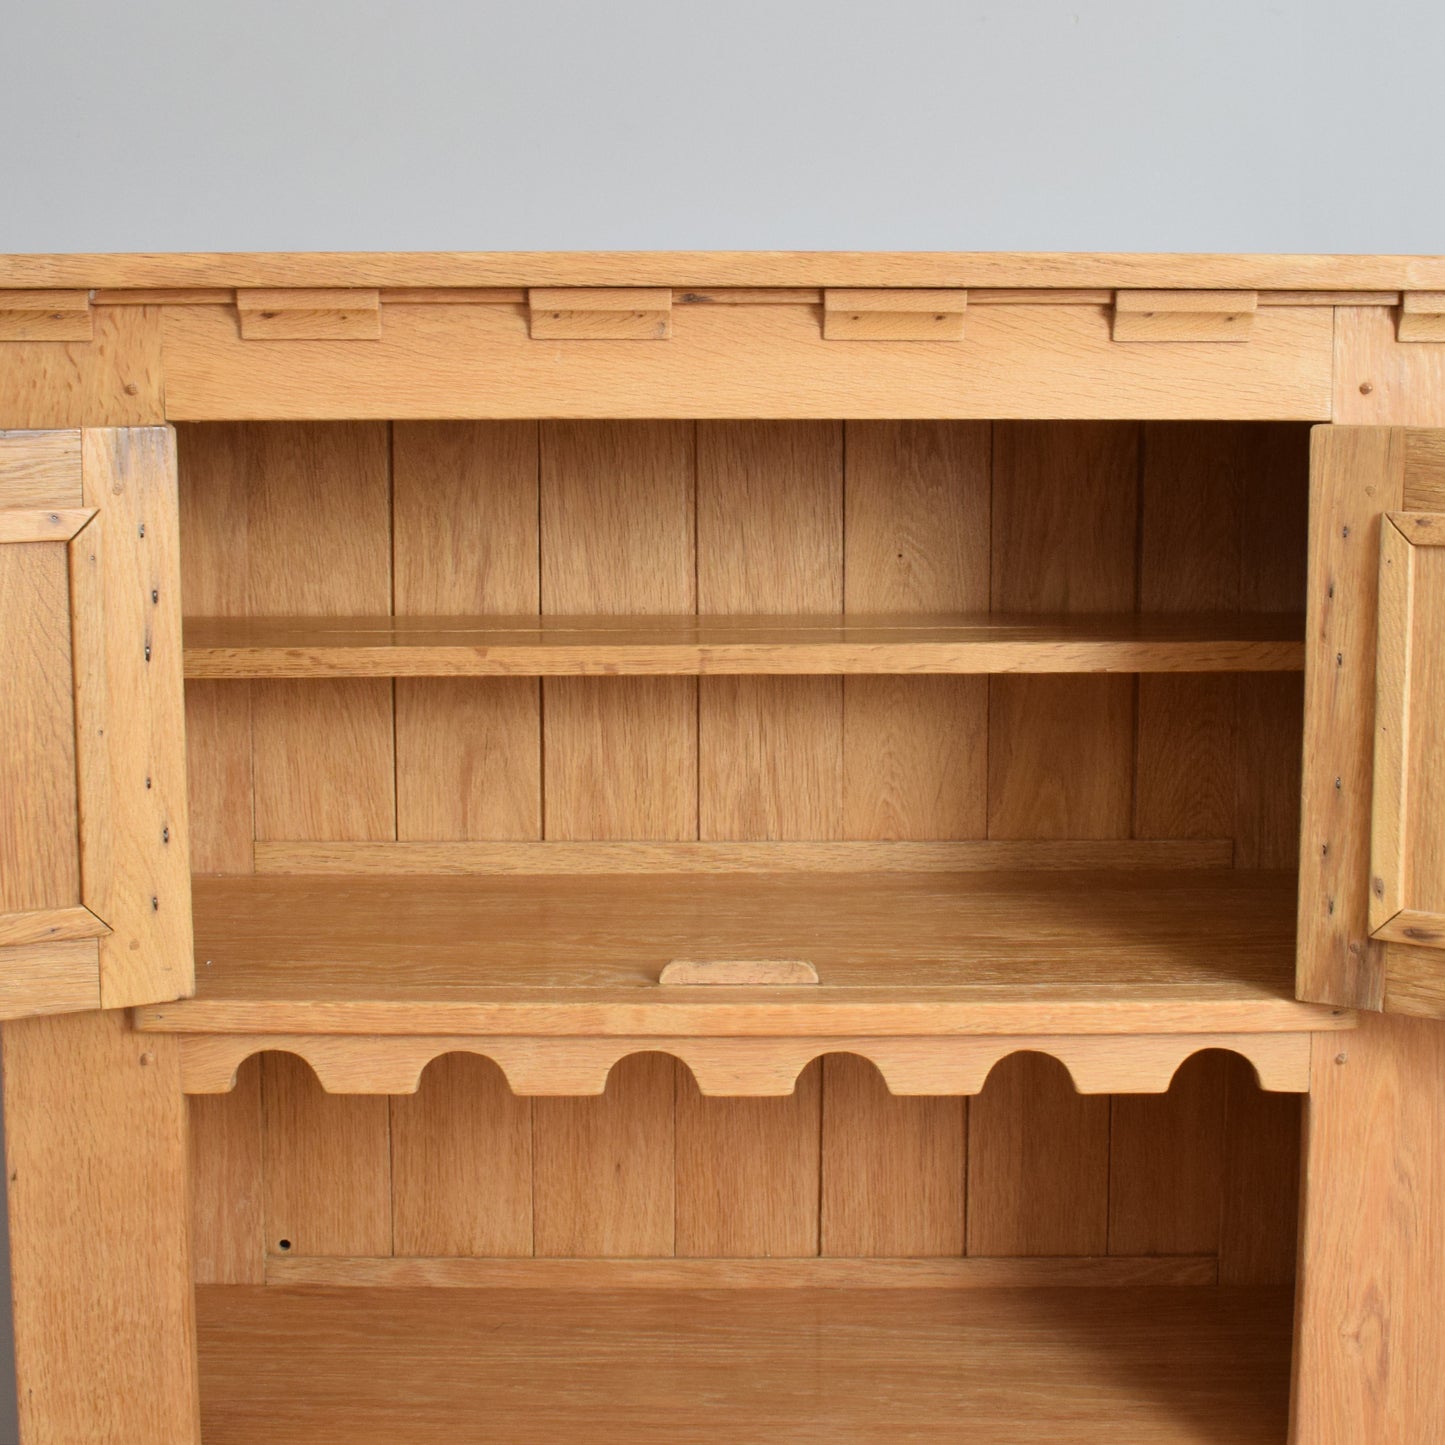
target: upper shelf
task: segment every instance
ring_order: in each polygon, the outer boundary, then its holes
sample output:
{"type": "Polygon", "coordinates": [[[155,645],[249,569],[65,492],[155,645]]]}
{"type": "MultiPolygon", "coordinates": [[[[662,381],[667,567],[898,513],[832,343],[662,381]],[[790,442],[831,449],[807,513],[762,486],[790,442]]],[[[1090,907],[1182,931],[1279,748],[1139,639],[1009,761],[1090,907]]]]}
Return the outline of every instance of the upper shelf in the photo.
{"type": "Polygon", "coordinates": [[[1298,615],[1133,614],[1056,616],[977,614],[973,615],[729,617],[192,618],[185,623],[185,675],[197,679],[257,678],[723,674],[868,674],[1297,671],[1303,668],[1303,619],[1298,615]]]}
{"type": "Polygon", "coordinates": [[[1177,871],[969,873],[386,877],[329,876],[197,878],[194,887],[198,995],[138,1011],[139,1027],[161,1031],[619,1035],[1089,1033],[1316,1029],[1349,1025],[1340,1013],[1293,999],[1295,889],[1292,876],[1215,869],[1177,871]],[[787,988],[660,985],[662,968],[676,960],[801,960],[815,967],[821,983],[787,988]]]}
{"type": "Polygon", "coordinates": [[[1059,1059],[1081,1093],[1164,1091],[1183,1061],[1201,1049],[1225,1049],[1249,1059],[1264,1089],[1304,1092],[1309,1086],[1313,1031],[1351,1027],[1350,1014],[1293,999],[1294,878],[1222,869],[1202,872],[504,877],[255,877],[196,880],[197,997],[136,1010],[140,1030],[182,1034],[182,1083],[187,1093],[227,1092],[246,1056],[276,1049],[306,1058],[328,1092],[411,1094],[430,1060],[458,1050],[491,1058],[517,1094],[601,1094],[617,1061],[635,1052],[664,1052],[683,1062],[704,1095],[787,1095],[813,1058],[840,1050],[872,1061],[894,1094],[977,1094],[999,1059],[1023,1049],[1059,1059]]]}

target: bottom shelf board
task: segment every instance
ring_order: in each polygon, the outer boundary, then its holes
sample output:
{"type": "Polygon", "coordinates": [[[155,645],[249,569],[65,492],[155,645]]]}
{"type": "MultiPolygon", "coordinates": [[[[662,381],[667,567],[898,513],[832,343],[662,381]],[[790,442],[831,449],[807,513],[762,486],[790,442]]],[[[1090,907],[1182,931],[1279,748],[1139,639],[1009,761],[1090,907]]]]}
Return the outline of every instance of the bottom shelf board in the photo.
{"type": "Polygon", "coordinates": [[[1288,1289],[1116,1288],[973,1290],[456,1290],[207,1286],[197,1290],[204,1445],[384,1445],[504,1441],[511,1445],[644,1445],[648,1442],[898,1442],[967,1438],[974,1445],[1228,1442],[1232,1445],[1284,1445],[1287,1425],[1292,1303],[1288,1289]]]}

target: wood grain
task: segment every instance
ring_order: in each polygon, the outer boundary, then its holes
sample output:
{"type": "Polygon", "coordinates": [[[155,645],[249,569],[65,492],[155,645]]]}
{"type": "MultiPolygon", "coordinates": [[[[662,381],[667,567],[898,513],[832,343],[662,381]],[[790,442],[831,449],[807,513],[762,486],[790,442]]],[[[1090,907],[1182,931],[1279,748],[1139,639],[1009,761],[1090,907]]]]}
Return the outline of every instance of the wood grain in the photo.
{"type": "Polygon", "coordinates": [[[1312,441],[1310,527],[1311,576],[1308,618],[1297,984],[1301,998],[1376,1009],[1383,1002],[1383,960],[1368,936],[1369,823],[1372,785],[1378,566],[1381,514],[1400,507],[1403,487],[1403,434],[1382,428],[1336,427],[1315,429],[1312,441]]]}
{"type": "Polygon", "coordinates": [[[794,1094],[800,1076],[814,1060],[831,1053],[852,1053],[873,1063],[895,1095],[959,1096],[978,1093],[999,1061],[1019,1052],[1042,1054],[1061,1062],[1080,1094],[1164,1093],[1182,1064],[1204,1049],[1224,1050],[1248,1060],[1265,1089],[1298,1094],[1309,1090],[1310,1036],[1304,1031],[1228,1033],[1183,1031],[1119,1036],[1100,1032],[1010,1035],[991,1030],[932,1036],[819,1034],[804,1021],[798,1036],[712,1037],[697,1029],[683,1035],[427,1035],[408,1033],[192,1033],[183,1040],[183,1085],[190,1093],[223,1093],[232,1089],[239,1063],[253,1053],[281,1052],[306,1060],[329,1094],[400,1094],[416,1092],[425,1066],[448,1053],[476,1054],[494,1061],[517,1094],[550,1098],[602,1096],[614,1067],[637,1054],[670,1055],[691,1073],[703,1097],[714,1099],[784,1098],[794,1094]]]}
{"type": "Polygon", "coordinates": [[[346,843],[262,842],[256,848],[257,872],[272,875],[372,875],[714,873],[818,872],[823,873],[1108,870],[1210,869],[1231,866],[1234,845],[1227,839],[985,840],[930,841],[856,839],[842,842],[700,842],[346,843]]]}
{"type": "Polygon", "coordinates": [[[1445,427],[1445,349],[1437,344],[1399,344],[1392,310],[1382,307],[1340,307],[1336,312],[1332,419],[1337,425],[1427,427],[1445,427]]]}
{"type": "Polygon", "coordinates": [[[547,1098],[534,1101],[533,1247],[537,1256],[666,1256],[674,1253],[674,1060],[647,1053],[624,1060],[611,1071],[605,1094],[595,1098],[547,1098]]]}
{"type": "MultiPolygon", "coordinates": [[[[544,423],[542,430],[541,493],[542,609],[545,614],[691,613],[696,603],[694,552],[695,502],[692,427],[676,423],[544,423]]],[[[697,837],[696,688],[691,679],[549,680],[543,689],[544,836],[561,839],[672,838],[697,837]]]]}
{"type": "Polygon", "coordinates": [[[81,440],[79,428],[68,429],[0,431],[0,508],[79,507],[82,500],[81,465],[81,440]]]}
{"type": "Polygon", "coordinates": [[[289,1054],[273,1053],[262,1058],[263,1154],[266,1249],[304,1255],[392,1254],[391,1166],[387,1100],[383,1097],[338,1096],[324,1093],[308,1065],[289,1054]]]}
{"type": "MultiPolygon", "coordinates": [[[[1302,678],[1240,676],[1237,680],[1236,815],[1236,866],[1298,869],[1300,858],[1300,811],[1304,691],[1302,678]]],[[[1271,424],[1251,429],[1255,442],[1247,454],[1243,493],[1240,606],[1248,613],[1260,615],[1295,613],[1307,596],[1310,483],[1308,428],[1295,424],[1271,424]]]]}
{"type": "MultiPolygon", "coordinates": [[[[844,607],[851,614],[984,609],[989,605],[989,559],[991,428],[985,423],[852,422],[846,428],[844,607]]],[[[980,679],[914,679],[907,682],[873,676],[845,679],[843,721],[844,834],[849,837],[975,838],[986,835],[987,683],[980,679]]]]}
{"type": "Polygon", "coordinates": [[[822,1064],[816,1061],[800,1074],[792,1095],[782,1098],[735,1099],[704,1098],[690,1074],[679,1071],[676,1101],[676,1252],[679,1256],[742,1257],[816,1256],[819,1249],[819,1185],[821,1146],[822,1064]]]}
{"type": "Polygon", "coordinates": [[[30,943],[0,946],[0,1020],[97,1009],[100,1005],[98,943],[93,939],[30,943]]]}
{"type": "Polygon", "coordinates": [[[1445,260],[1423,255],[1278,255],[1210,253],[1088,253],[820,251],[760,251],[163,253],[14,255],[0,256],[0,285],[8,287],[244,287],[364,286],[393,287],[664,286],[692,289],[719,287],[1118,288],[1306,290],[1434,290],[1445,286],[1445,260]]]}
{"type": "Polygon", "coordinates": [[[252,685],[252,725],[255,790],[255,830],[257,839],[372,840],[396,838],[391,684],[364,680],[328,680],[312,682],[259,682],[252,685]]]}
{"type": "Polygon", "coordinates": [[[1405,436],[1405,486],[1403,505],[1410,511],[1445,511],[1445,430],[1435,429],[1407,429],[1405,436]]]}
{"type": "Polygon", "coordinates": [[[873,1064],[858,1056],[837,1054],[824,1059],[820,1253],[841,1258],[961,1256],[964,1252],[965,1134],[966,1103],[960,1098],[899,1097],[891,1094],[873,1064]]]}
{"type": "Polygon", "coordinates": [[[31,542],[0,545],[0,656],[4,656],[5,680],[0,689],[0,794],[6,801],[0,812],[0,915],[66,909],[82,902],[76,782],[76,747],[68,557],[64,544],[31,542]]]}
{"type": "MultiPolygon", "coordinates": [[[[494,423],[398,424],[392,431],[395,615],[537,614],[540,596],[538,500],[539,428],[534,421],[494,423]]],[[[408,839],[538,838],[541,834],[540,689],[531,681],[471,683],[404,680],[396,685],[396,753],[397,837],[408,839]]]]}
{"type": "MultiPolygon", "coordinates": [[[[248,520],[246,615],[262,617],[287,614],[385,616],[391,611],[391,538],[387,428],[374,424],[332,423],[254,427],[246,432],[245,474],[248,520]]],[[[252,688],[256,828],[258,837],[395,838],[395,789],[392,687],[385,681],[350,681],[320,686],[270,683],[252,688]]]]}
{"type": "MultiPolygon", "coordinates": [[[[186,672],[191,679],[420,678],[658,675],[909,676],[1006,673],[1300,671],[1303,665],[1302,614],[1063,615],[918,613],[886,615],[627,618],[432,617],[411,619],[246,619],[195,617],[187,619],[186,672]]],[[[919,688],[891,688],[903,704],[919,688]]],[[[953,689],[963,699],[976,690],[953,689]]]]}
{"type": "Polygon", "coordinates": [[[1441,826],[1442,790],[1437,763],[1445,740],[1439,716],[1445,704],[1445,671],[1441,665],[1440,629],[1445,618],[1445,513],[1387,514],[1381,528],[1380,583],[1369,921],[1375,937],[1437,947],[1445,942],[1445,832],[1441,826]]]}
{"type": "Polygon", "coordinates": [[[241,1065],[234,1090],[228,1094],[192,1096],[189,1103],[189,1162],[191,1221],[195,1278],[200,1284],[244,1284],[265,1282],[264,1264],[267,1244],[261,1137],[261,1079],[263,1060],[254,1056],[241,1065]]]}
{"type": "Polygon", "coordinates": [[[1318,1038],[1306,1125],[1303,1233],[1294,1372],[1293,1438],[1297,1440],[1377,1440],[1395,1445],[1433,1438],[1445,1430],[1445,1384],[1433,1365],[1441,1350],[1438,1300],[1445,1277],[1445,1238],[1434,1202],[1445,1188],[1445,1035],[1433,1022],[1366,1015],[1346,1045],[1318,1038]]]}
{"type": "MultiPolygon", "coordinates": [[[[1137,509],[1137,427],[1123,425],[1019,423],[995,428],[991,596],[994,608],[1007,611],[1126,611],[1134,606],[1137,509]]],[[[995,678],[990,684],[989,837],[1126,837],[1131,827],[1134,689],[1132,679],[1080,676],[1065,678],[995,678]]]]}
{"type": "Polygon", "coordinates": [[[394,1249],[397,1256],[530,1256],[532,1252],[532,1102],[515,1096],[496,1066],[473,1055],[452,1054],[436,1059],[426,1070],[419,1092],[390,1099],[391,1118],[394,1249]]]}
{"type": "Polygon", "coordinates": [[[176,453],[172,434],[164,427],[86,429],[82,440],[84,501],[101,513],[70,545],[72,604],[76,644],[75,690],[83,900],[113,931],[100,941],[101,1005],[114,1008],[173,998],[192,992],[194,982],[184,722],[176,453]]]}
{"type": "Polygon", "coordinates": [[[971,1255],[1087,1255],[1107,1253],[1109,1099],[1079,1095],[1057,1062],[1034,1054],[1021,1054],[1003,1061],[990,1075],[983,1092],[970,1102],[968,1124],[967,1252],[971,1255]]]}
{"type": "Polygon", "coordinates": [[[1209,1285],[1216,1281],[1216,1260],[1204,1257],[924,1257],[643,1258],[516,1259],[468,1257],[410,1258],[298,1257],[271,1255],[266,1262],[267,1283],[273,1286],[323,1286],[356,1289],[499,1289],[511,1291],[578,1291],[581,1304],[594,1291],[866,1289],[870,1290],[1120,1288],[1149,1288],[1209,1285]]]}
{"type": "Polygon", "coordinates": [[[162,309],[154,306],[95,307],[92,341],[6,342],[0,349],[0,427],[26,429],[73,428],[84,426],[143,426],[163,423],[168,419],[162,369],[162,309]]]}
{"type": "Polygon", "coordinates": [[[161,1441],[200,1445],[186,1170],[186,1118],[175,1042],[135,1036],[120,1012],[92,1013],[8,1022],[3,1027],[5,1133],[18,1408],[21,1437],[28,1441],[161,1441]]]}
{"type": "Polygon", "coordinates": [[[1219,1251],[1227,1069],[1230,1056],[1214,1054],[1195,1057],[1181,1068],[1167,1094],[1151,1096],[1121,1094],[1111,1099],[1108,1252],[1126,1255],[1183,1254],[1217,1255],[1219,1251]]]}
{"type": "Polygon", "coordinates": [[[985,306],[973,310],[965,343],[842,344],[823,339],[816,308],[802,305],[677,307],[672,336],[665,345],[601,339],[582,345],[537,345],[519,308],[490,305],[392,305],[380,340],[353,347],[325,341],[243,341],[223,307],[165,307],[166,407],[175,420],[241,418],[294,420],[342,414],[369,419],[519,418],[545,416],[647,420],[660,418],[931,419],[1045,418],[1326,419],[1331,411],[1333,312],[1322,307],[1277,307],[1259,312],[1248,348],[1182,343],[1137,348],[1112,341],[1106,308],[1075,305],[985,306]]]}
{"type": "MultiPolygon", "coordinates": [[[[227,618],[245,617],[249,606],[248,477],[258,463],[251,460],[254,426],[223,424],[177,427],[177,441],[182,594],[187,612],[227,618]]],[[[195,872],[248,873],[253,869],[254,803],[251,689],[243,682],[225,686],[189,681],[186,687],[187,771],[192,843],[192,865],[195,872]]]]}
{"type": "Polygon", "coordinates": [[[1299,1238],[1302,1110],[1300,1098],[1261,1091],[1248,1062],[1233,1056],[1227,1060],[1222,1205],[1219,1232],[1219,1282],[1224,1285],[1282,1285],[1294,1282],[1299,1238]]]}
{"type": "Polygon", "coordinates": [[[995,1445],[1022,1439],[1057,1439],[1090,1445],[1129,1439],[1179,1445],[1206,1439],[1274,1445],[1286,1430],[1289,1301],[1285,1292],[1116,1290],[679,1292],[405,1291],[202,1290],[200,1306],[206,1445],[247,1445],[263,1435],[277,1445],[302,1445],[321,1428],[358,1445],[406,1438],[418,1445],[457,1441],[483,1419],[498,1438],[529,1445],[577,1436],[602,1444],[782,1439],[814,1445],[830,1440],[944,1439],[967,1419],[970,1439],[995,1445]],[[567,1360],[566,1389],[558,1389],[557,1360],[567,1360]],[[409,1382],[404,1402],[394,1388],[398,1374],[409,1382]],[[1099,1368],[1103,1340],[1111,1368],[1099,1368]]]}
{"type": "MultiPolygon", "coordinates": [[[[837,423],[703,422],[697,429],[697,601],[701,613],[837,614],[842,609],[843,487],[842,430],[837,423]]],[[[823,839],[840,837],[842,821],[842,685],[836,678],[704,678],[698,685],[699,837],[710,840],[805,838],[823,839]]]]}
{"type": "Polygon", "coordinates": [[[412,1033],[786,1033],[891,1033],[1260,1030],[1349,1026],[1348,1015],[1291,1000],[1293,889],[1288,875],[1212,872],[1130,873],[522,877],[197,879],[195,890],[200,973],[198,997],[140,1013],[147,1024],[188,1031],[412,1033]],[[673,957],[807,958],[823,983],[789,995],[658,989],[658,972],[673,957]]]}

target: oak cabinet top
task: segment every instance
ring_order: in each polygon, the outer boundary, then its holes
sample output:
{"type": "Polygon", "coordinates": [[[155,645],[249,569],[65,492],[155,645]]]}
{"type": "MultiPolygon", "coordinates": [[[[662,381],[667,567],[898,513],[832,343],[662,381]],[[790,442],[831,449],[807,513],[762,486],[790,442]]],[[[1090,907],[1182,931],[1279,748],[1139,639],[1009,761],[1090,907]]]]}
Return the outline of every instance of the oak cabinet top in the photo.
{"type": "Polygon", "coordinates": [[[663,285],[677,287],[775,287],[780,286],[1050,288],[1203,288],[1384,290],[1445,288],[1445,256],[924,252],[571,252],[183,253],[0,255],[0,287],[92,287],[96,288],[322,286],[433,287],[663,285]]]}

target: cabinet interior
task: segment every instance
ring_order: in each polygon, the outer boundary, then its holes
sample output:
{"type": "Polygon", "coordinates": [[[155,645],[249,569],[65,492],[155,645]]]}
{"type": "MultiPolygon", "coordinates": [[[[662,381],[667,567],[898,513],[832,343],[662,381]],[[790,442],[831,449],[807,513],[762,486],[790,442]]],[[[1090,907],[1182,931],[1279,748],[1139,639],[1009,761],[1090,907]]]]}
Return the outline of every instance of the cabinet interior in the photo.
{"type": "MultiPolygon", "coordinates": [[[[701,1034],[751,1033],[763,1009],[931,1011],[955,1025],[988,1008],[1020,1021],[1158,1005],[1260,1028],[1294,1008],[1308,428],[1274,423],[541,421],[192,424],[178,427],[198,997],[165,1010],[200,1027],[283,1037],[318,1008],[382,1034],[483,1034],[532,1026],[581,1035],[594,1011],[673,1009],[701,1034]],[[679,999],[656,980],[671,960],[811,962],[818,986],[679,999]]],[[[844,1049],[804,1063],[791,1095],[709,1096],[677,1057],[642,1047],[612,1064],[603,1094],[516,1093],[491,1059],[443,1051],[410,1094],[324,1092],[309,1063],[276,1046],[241,1063],[234,1090],[191,1099],[195,1269],[201,1286],[334,1285],[273,1308],[248,1289],[200,1291],[208,1445],[247,1437],[256,1382],[206,1357],[266,1320],[292,1362],[263,1390],[272,1422],[324,1408],[330,1376],[307,1311],[332,1310],[424,1340],[435,1371],[486,1316],[513,1320],[512,1343],[474,1381],[476,1411],[502,1392],[545,1440],[588,1419],[609,1439],[686,1439],[660,1405],[643,1428],[623,1404],[762,1372],[738,1409],[792,1438],[924,1438],[964,1411],[1011,1410],[1048,1369],[1083,1441],[1133,1420],[1142,1439],[1282,1439],[1298,1183],[1299,1096],[1262,1092],[1244,1058],[1212,1050],[1185,1061],[1166,1092],[1079,1093],[1065,1065],[1039,1051],[1008,1053],[971,1097],[894,1094],[869,1058],[844,1049]],[[848,1383],[885,1340],[924,1362],[913,1407],[848,1383]],[[789,1341],[828,1326],[840,1341],[825,1367],[790,1365],[789,1341]],[[576,1386],[551,1399],[558,1350],[576,1386]]],[[[376,1433],[382,1404],[362,1393],[351,1403],[376,1433]]]]}

